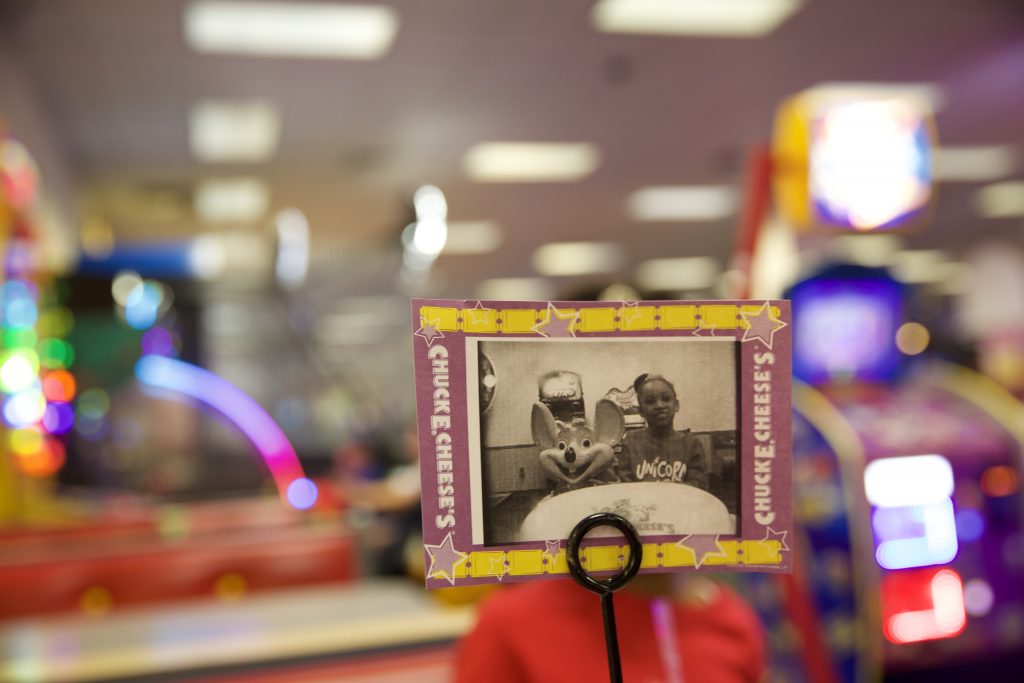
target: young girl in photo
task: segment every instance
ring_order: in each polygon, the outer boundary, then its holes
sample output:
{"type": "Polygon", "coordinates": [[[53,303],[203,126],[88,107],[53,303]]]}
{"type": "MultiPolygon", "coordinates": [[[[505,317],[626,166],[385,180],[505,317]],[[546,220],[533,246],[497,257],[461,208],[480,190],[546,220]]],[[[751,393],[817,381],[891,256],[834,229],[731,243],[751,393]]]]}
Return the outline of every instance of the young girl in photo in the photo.
{"type": "Polygon", "coordinates": [[[674,427],[674,418],[680,407],[675,387],[661,375],[651,374],[641,374],[634,382],[640,413],[645,419],[647,427],[628,432],[623,439],[623,447],[620,456],[620,474],[624,482],[654,481],[684,483],[707,491],[708,481],[706,456],[701,442],[688,430],[677,431],[674,427]]]}

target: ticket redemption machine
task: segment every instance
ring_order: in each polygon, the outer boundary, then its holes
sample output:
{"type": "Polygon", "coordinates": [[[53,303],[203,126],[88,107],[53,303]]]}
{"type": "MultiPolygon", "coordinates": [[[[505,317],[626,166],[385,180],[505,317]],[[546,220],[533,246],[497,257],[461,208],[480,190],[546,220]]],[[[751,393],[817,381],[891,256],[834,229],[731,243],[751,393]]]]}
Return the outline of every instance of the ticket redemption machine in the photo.
{"type": "Polygon", "coordinates": [[[1024,659],[1024,502],[1021,492],[1021,464],[1024,453],[1024,407],[994,383],[971,370],[922,357],[911,360],[896,347],[896,333],[904,321],[904,288],[883,272],[855,267],[832,267],[796,285],[791,292],[794,310],[794,507],[802,559],[788,591],[764,583],[754,587],[754,600],[769,622],[779,680],[961,680],[970,675],[984,675],[989,680],[1015,680],[1024,659]]]}

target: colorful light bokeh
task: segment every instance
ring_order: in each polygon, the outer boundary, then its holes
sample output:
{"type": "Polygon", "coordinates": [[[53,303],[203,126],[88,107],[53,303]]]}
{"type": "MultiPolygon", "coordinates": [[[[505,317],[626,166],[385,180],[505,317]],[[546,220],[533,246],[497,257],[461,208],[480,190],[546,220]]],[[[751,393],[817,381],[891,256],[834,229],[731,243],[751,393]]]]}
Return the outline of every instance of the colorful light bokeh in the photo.
{"type": "Polygon", "coordinates": [[[144,355],[135,365],[135,376],[144,386],[170,393],[170,397],[184,397],[208,406],[223,415],[247,437],[260,454],[269,470],[282,500],[294,509],[306,509],[314,504],[316,499],[316,485],[306,478],[295,451],[284,433],[270,415],[246,393],[226,380],[200,367],[175,359],[154,355],[144,355]]]}

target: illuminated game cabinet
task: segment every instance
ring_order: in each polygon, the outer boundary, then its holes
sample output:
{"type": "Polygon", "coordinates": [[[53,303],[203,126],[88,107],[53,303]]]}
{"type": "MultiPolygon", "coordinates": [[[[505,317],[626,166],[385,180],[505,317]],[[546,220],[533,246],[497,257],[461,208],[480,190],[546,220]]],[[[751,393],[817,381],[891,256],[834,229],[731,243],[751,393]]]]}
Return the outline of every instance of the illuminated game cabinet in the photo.
{"type": "Polygon", "coordinates": [[[896,332],[905,320],[903,287],[880,271],[854,267],[833,267],[794,286],[794,374],[805,383],[794,391],[794,507],[806,548],[803,580],[812,620],[816,620],[830,653],[834,680],[906,680],[963,680],[966,675],[981,674],[988,680],[1018,680],[1016,664],[1024,663],[1024,527],[1022,520],[1021,462],[1024,445],[1024,407],[990,381],[965,368],[926,360],[911,364],[896,347],[896,332]]]}

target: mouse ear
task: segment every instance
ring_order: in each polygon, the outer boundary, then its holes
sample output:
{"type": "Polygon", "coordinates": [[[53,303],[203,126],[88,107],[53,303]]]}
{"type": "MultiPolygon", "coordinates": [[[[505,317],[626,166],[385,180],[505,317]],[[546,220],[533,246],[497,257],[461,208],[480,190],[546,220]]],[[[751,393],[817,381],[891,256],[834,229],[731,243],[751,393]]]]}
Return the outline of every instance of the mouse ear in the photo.
{"type": "Polygon", "coordinates": [[[532,434],[535,444],[544,450],[554,447],[557,439],[557,427],[553,416],[549,408],[542,403],[533,403],[531,418],[531,424],[532,434]]]}
{"type": "Polygon", "coordinates": [[[613,444],[620,442],[625,432],[625,424],[624,415],[621,409],[614,401],[607,399],[602,399],[597,402],[595,409],[595,424],[594,431],[597,440],[604,443],[613,444]]]}

